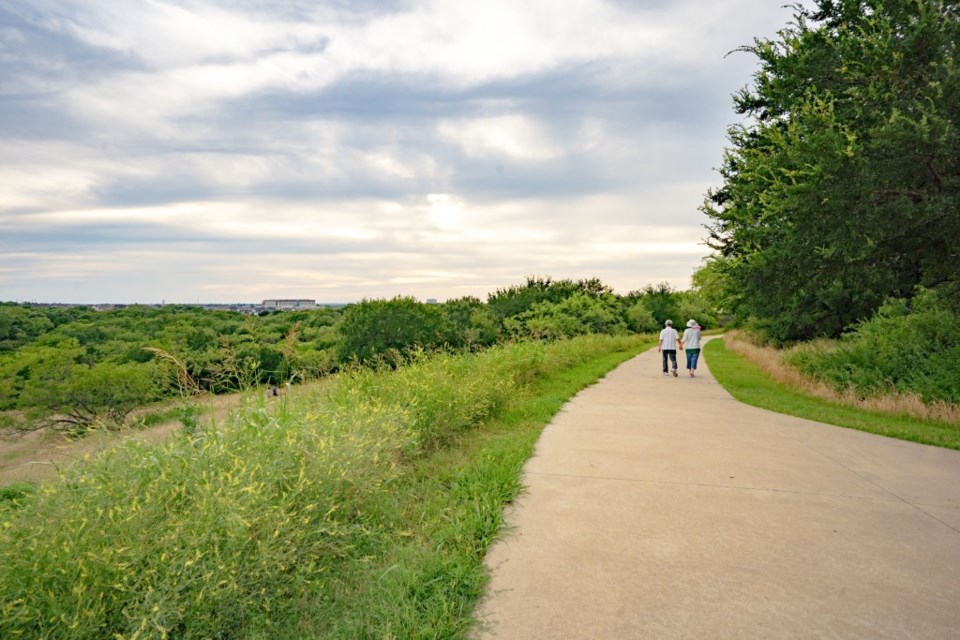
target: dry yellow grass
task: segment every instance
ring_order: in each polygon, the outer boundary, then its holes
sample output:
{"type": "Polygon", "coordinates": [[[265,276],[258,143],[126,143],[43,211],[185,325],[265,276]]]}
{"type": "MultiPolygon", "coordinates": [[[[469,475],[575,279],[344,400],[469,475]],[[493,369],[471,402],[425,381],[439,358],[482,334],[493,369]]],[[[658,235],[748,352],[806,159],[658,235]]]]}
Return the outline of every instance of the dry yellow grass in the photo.
{"type": "MultiPolygon", "coordinates": [[[[827,385],[804,375],[783,362],[784,352],[773,348],[759,345],[749,340],[747,335],[739,331],[728,331],[724,337],[725,346],[759,367],[775,380],[807,394],[860,409],[897,415],[904,415],[922,419],[960,424],[960,406],[942,402],[927,404],[916,394],[887,394],[880,396],[863,397],[851,391],[839,392],[827,385]]],[[[830,348],[825,345],[821,348],[830,348]]]]}

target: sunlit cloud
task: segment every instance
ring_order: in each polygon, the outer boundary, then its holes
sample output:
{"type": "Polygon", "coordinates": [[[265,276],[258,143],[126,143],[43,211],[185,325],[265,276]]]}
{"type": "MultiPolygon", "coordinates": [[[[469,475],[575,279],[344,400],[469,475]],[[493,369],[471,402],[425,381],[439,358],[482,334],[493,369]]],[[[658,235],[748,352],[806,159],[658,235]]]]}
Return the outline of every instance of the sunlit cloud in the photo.
{"type": "Polygon", "coordinates": [[[562,156],[563,150],[542,131],[536,122],[529,118],[518,115],[505,115],[496,117],[453,120],[444,120],[439,123],[439,131],[441,136],[458,144],[468,156],[486,156],[501,157],[521,161],[541,161],[562,156]]]}
{"type": "Polygon", "coordinates": [[[730,95],[747,82],[754,64],[748,57],[724,54],[782,26],[789,12],[762,0],[631,2],[595,0],[466,3],[449,0],[332,3],[191,1],[126,3],[109,0],[39,0],[0,7],[0,185],[0,300],[95,301],[226,301],[290,296],[342,301],[406,294],[440,299],[485,294],[534,274],[576,278],[598,277],[623,292],[664,280],[683,289],[706,250],[699,206],[715,175],[731,114],[730,95]]]}

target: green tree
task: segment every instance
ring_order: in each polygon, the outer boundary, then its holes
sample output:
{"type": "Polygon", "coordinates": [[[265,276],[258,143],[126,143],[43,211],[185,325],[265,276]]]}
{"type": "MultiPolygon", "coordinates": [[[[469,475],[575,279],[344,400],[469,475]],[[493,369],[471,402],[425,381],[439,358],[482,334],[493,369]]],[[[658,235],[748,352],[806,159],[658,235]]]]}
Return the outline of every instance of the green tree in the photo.
{"type": "Polygon", "coordinates": [[[497,315],[501,321],[509,317],[517,315],[529,309],[537,303],[551,299],[551,287],[553,283],[551,277],[528,276],[524,285],[514,285],[496,290],[494,293],[488,295],[488,305],[497,315]]]}
{"type": "Polygon", "coordinates": [[[488,305],[502,321],[509,317],[518,315],[530,309],[535,305],[543,301],[556,303],[578,294],[582,294],[596,298],[613,294],[612,289],[596,278],[584,279],[576,281],[566,279],[555,281],[550,276],[528,276],[525,284],[499,289],[488,296],[488,305]]]}
{"type": "Polygon", "coordinates": [[[339,326],[341,335],[340,356],[342,361],[356,360],[360,362],[369,362],[375,359],[407,354],[416,347],[433,348],[442,345],[444,336],[449,332],[441,306],[423,304],[410,297],[398,297],[388,300],[365,300],[346,308],[339,326]]]}
{"type": "Polygon", "coordinates": [[[477,298],[469,296],[448,301],[443,304],[442,308],[447,320],[446,325],[448,333],[444,340],[452,347],[471,349],[477,346],[489,346],[495,343],[498,338],[497,318],[495,312],[487,305],[477,298]]]}
{"type": "Polygon", "coordinates": [[[732,312],[731,293],[733,286],[727,271],[727,261],[719,256],[711,256],[703,260],[702,264],[694,273],[692,277],[692,290],[704,303],[711,314],[718,319],[728,316],[732,312]]]}
{"type": "Polygon", "coordinates": [[[32,344],[21,348],[13,353],[1,354],[0,359],[0,385],[7,391],[0,400],[0,409],[11,409],[20,406],[20,396],[27,387],[34,384],[42,384],[41,372],[47,372],[48,376],[52,370],[68,368],[76,364],[83,354],[83,350],[75,339],[69,339],[57,344],[32,344]]]}
{"type": "Polygon", "coordinates": [[[41,310],[12,304],[0,304],[0,353],[13,351],[54,328],[54,324],[41,310]]]}
{"type": "Polygon", "coordinates": [[[638,292],[630,294],[632,298],[637,299],[648,311],[655,321],[657,326],[662,328],[665,321],[669,319],[676,323],[680,321],[680,294],[667,283],[663,282],[656,285],[647,285],[638,292]]]}
{"type": "Polygon", "coordinates": [[[39,364],[32,373],[31,382],[21,393],[19,407],[28,411],[41,424],[55,425],[79,435],[96,426],[119,429],[131,410],[157,399],[158,395],[156,367],[150,365],[129,363],[125,364],[102,363],[90,366],[72,362],[68,352],[39,364]]]}
{"type": "Polygon", "coordinates": [[[719,326],[719,319],[714,307],[707,300],[707,299],[695,291],[685,291],[681,293],[681,299],[679,307],[679,325],[684,327],[689,319],[693,319],[704,329],[713,328],[719,326]]]}
{"type": "Polygon", "coordinates": [[[619,301],[611,295],[596,297],[580,291],[558,302],[542,301],[520,314],[506,320],[506,328],[513,337],[530,337],[536,339],[554,339],[594,333],[618,334],[626,332],[627,326],[621,315],[619,301]]]}
{"type": "Polygon", "coordinates": [[[749,120],[728,130],[730,142],[720,171],[724,185],[708,193],[703,209],[711,219],[711,244],[722,256],[730,304],[740,317],[753,317],[770,338],[780,342],[834,334],[872,314],[887,296],[910,297],[917,285],[960,290],[960,218],[957,214],[960,189],[960,75],[957,70],[957,47],[960,40],[960,12],[955,2],[944,0],[881,1],[819,0],[811,10],[795,5],[795,20],[773,40],[759,40],[746,49],[761,60],[754,82],[735,97],[736,111],[749,120]]]}
{"type": "Polygon", "coordinates": [[[627,308],[625,315],[629,329],[637,333],[646,333],[659,331],[660,325],[645,304],[641,301],[638,301],[627,308]]]}

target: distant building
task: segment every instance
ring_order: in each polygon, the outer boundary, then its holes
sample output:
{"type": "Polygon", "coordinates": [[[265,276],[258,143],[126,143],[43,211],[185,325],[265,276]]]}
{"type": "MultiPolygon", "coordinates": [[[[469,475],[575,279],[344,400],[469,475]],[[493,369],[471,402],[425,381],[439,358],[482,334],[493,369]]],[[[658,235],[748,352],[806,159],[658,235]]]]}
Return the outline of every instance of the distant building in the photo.
{"type": "Polygon", "coordinates": [[[265,310],[283,310],[288,311],[295,310],[316,309],[316,301],[313,299],[267,299],[262,302],[261,307],[265,310]]]}
{"type": "Polygon", "coordinates": [[[434,298],[429,298],[426,300],[426,304],[438,304],[438,300],[434,298]]]}

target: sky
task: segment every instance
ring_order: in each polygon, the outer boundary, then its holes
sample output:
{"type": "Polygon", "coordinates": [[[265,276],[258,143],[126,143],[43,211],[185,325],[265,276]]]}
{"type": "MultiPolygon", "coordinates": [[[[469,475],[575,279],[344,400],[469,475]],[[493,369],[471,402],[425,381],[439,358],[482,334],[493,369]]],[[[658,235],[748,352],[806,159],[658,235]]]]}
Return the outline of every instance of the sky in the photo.
{"type": "Polygon", "coordinates": [[[760,37],[773,37],[792,15],[776,0],[84,0],[11,0],[0,3],[0,300],[68,303],[255,302],[268,298],[308,298],[327,303],[405,295],[442,300],[487,294],[537,275],[561,279],[598,278],[621,294],[663,281],[683,290],[709,250],[703,243],[707,218],[698,209],[708,188],[717,186],[728,126],[738,121],[730,96],[749,82],[758,65],[751,53],[727,53],[760,37]]]}

